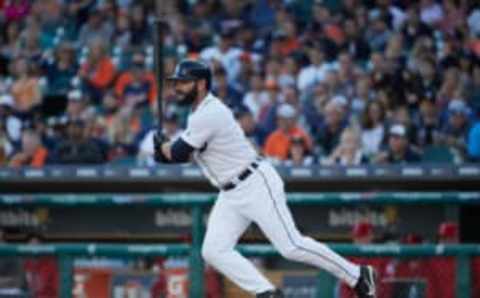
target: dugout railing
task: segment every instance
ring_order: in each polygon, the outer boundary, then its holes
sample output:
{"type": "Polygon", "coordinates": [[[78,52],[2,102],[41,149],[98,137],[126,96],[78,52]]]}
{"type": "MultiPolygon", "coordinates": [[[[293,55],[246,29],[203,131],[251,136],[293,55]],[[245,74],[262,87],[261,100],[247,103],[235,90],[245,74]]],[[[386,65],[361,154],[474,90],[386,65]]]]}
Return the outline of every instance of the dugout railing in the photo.
{"type": "MultiPolygon", "coordinates": [[[[44,244],[40,245],[18,244],[0,245],[0,256],[30,256],[53,255],[59,258],[60,269],[60,293],[62,298],[72,297],[73,275],[73,259],[79,257],[106,256],[127,258],[153,256],[190,256],[190,297],[203,297],[204,288],[203,275],[204,269],[201,257],[201,244],[204,232],[203,218],[206,208],[214,202],[214,194],[178,194],[137,196],[93,195],[78,195],[74,194],[56,195],[0,195],[0,207],[13,206],[60,206],[64,207],[93,206],[113,206],[129,204],[133,205],[138,204],[161,207],[178,206],[190,208],[192,219],[191,244],[161,244],[157,245],[147,244],[97,244],[93,243],[79,244],[44,244]]],[[[480,245],[469,244],[455,245],[434,245],[430,244],[414,245],[400,245],[394,244],[361,246],[344,244],[331,244],[334,250],[346,256],[362,256],[375,257],[388,256],[398,258],[451,256],[456,258],[456,268],[455,281],[456,297],[471,297],[472,286],[471,257],[480,255],[480,245]]],[[[289,204],[320,205],[342,204],[347,205],[382,204],[480,204],[480,192],[414,192],[372,192],[370,193],[328,193],[306,194],[289,194],[289,204]]],[[[240,245],[238,250],[249,256],[274,256],[278,253],[270,245],[240,245]]]]}

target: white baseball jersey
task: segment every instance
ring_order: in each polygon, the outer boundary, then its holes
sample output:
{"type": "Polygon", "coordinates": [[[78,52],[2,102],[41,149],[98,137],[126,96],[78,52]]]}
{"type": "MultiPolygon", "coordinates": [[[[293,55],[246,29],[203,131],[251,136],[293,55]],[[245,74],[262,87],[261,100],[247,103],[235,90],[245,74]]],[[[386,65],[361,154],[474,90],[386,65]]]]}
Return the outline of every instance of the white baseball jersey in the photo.
{"type": "MultiPolygon", "coordinates": [[[[210,214],[202,251],[203,258],[214,267],[243,289],[256,294],[272,290],[275,286],[259,272],[248,259],[239,254],[234,248],[238,240],[251,223],[255,222],[283,256],[289,259],[309,264],[327,270],[353,287],[361,273],[359,267],[338,255],[326,246],[302,235],[296,227],[287,205],[283,182],[273,166],[263,159],[255,168],[251,166],[252,173],[232,189],[221,192],[210,214]]],[[[217,186],[222,186],[234,179],[256,159],[257,154],[240,127],[228,107],[212,94],[208,94],[191,114],[188,119],[187,127],[181,137],[186,142],[195,148],[194,158],[211,182],[217,186]]]]}
{"type": "Polygon", "coordinates": [[[227,183],[237,176],[252,162],[254,161],[257,154],[254,148],[245,136],[243,131],[239,125],[230,109],[219,99],[212,94],[208,94],[200,103],[197,107],[189,116],[186,129],[181,136],[183,140],[193,147],[197,149],[194,154],[194,159],[211,183],[218,187],[227,183]]]}

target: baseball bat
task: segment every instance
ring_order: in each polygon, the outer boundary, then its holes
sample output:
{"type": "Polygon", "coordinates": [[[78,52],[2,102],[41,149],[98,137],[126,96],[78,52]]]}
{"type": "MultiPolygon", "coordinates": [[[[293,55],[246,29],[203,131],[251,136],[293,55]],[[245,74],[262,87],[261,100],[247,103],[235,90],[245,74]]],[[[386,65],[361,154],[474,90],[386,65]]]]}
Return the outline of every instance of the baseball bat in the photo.
{"type": "Polygon", "coordinates": [[[157,88],[157,93],[156,100],[158,111],[158,131],[162,133],[163,125],[163,102],[162,98],[164,85],[164,43],[165,25],[162,1],[158,0],[155,3],[156,17],[154,23],[154,68],[156,80],[157,88]]]}

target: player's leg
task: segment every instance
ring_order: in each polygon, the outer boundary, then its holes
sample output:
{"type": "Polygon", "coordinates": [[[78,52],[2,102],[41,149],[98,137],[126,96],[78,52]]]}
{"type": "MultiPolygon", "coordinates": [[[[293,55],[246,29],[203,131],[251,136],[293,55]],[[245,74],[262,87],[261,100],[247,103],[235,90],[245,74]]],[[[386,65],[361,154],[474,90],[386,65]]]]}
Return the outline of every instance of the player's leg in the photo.
{"type": "Polygon", "coordinates": [[[259,293],[272,290],[274,287],[258,270],[251,262],[237,252],[234,247],[237,243],[239,238],[244,232],[251,222],[251,221],[237,212],[238,206],[233,205],[235,202],[228,201],[229,198],[223,198],[220,196],[213,208],[209,218],[207,230],[202,249],[202,255],[205,260],[215,268],[240,287],[247,291],[254,293],[259,293]]]}
{"type": "Polygon", "coordinates": [[[270,165],[259,168],[260,179],[262,183],[262,187],[258,187],[256,191],[257,207],[251,210],[252,214],[252,218],[260,227],[267,237],[285,258],[305,263],[324,269],[353,287],[355,286],[360,276],[360,267],[352,263],[339,255],[323,244],[315,241],[312,238],[301,235],[296,226],[286,203],[286,198],[283,187],[283,182],[276,172],[270,165]]]}

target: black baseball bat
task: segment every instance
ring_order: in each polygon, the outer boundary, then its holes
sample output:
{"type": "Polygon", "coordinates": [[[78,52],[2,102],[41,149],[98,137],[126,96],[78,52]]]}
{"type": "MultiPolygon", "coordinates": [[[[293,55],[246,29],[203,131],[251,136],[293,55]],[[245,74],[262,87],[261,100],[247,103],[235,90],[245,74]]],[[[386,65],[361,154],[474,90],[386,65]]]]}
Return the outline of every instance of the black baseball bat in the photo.
{"type": "Polygon", "coordinates": [[[164,16],[162,12],[162,5],[161,1],[155,1],[156,9],[156,13],[157,13],[154,24],[154,66],[157,88],[157,94],[156,99],[158,111],[158,131],[161,132],[163,128],[163,99],[162,99],[164,84],[164,50],[163,52],[164,44],[164,37],[166,24],[165,23],[164,16]]]}

